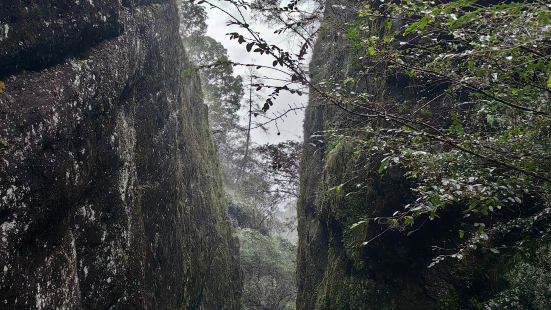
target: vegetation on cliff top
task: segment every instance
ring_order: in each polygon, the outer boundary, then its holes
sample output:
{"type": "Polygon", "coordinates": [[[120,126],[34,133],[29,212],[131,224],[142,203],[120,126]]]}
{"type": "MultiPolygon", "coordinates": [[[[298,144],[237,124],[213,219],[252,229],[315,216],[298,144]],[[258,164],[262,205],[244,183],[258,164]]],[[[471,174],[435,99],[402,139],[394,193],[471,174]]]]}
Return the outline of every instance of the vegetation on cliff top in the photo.
{"type": "MultiPolygon", "coordinates": [[[[512,218],[539,215],[547,210],[551,192],[551,142],[550,111],[551,45],[550,8],[547,4],[515,2],[480,5],[475,1],[460,1],[433,4],[423,1],[403,1],[372,6],[366,4],[358,13],[357,21],[347,27],[346,33],[350,46],[357,54],[358,73],[347,77],[342,81],[325,81],[335,90],[341,104],[355,113],[373,120],[368,126],[358,128],[365,139],[358,144],[362,152],[385,153],[378,171],[383,174],[388,167],[398,165],[405,168],[407,177],[411,179],[416,198],[390,217],[377,219],[397,228],[413,232],[426,217],[433,219],[448,213],[449,208],[462,207],[461,229],[456,234],[465,241],[453,251],[443,251],[460,260],[466,251],[487,240],[489,230],[504,228],[512,218]],[[406,97],[392,101],[377,89],[357,91],[359,81],[366,78],[403,87],[406,97]]],[[[491,247],[490,252],[499,253],[499,248],[491,247]]],[[[439,256],[432,265],[447,256],[439,256]]],[[[332,136],[348,136],[337,132],[332,136]]]]}

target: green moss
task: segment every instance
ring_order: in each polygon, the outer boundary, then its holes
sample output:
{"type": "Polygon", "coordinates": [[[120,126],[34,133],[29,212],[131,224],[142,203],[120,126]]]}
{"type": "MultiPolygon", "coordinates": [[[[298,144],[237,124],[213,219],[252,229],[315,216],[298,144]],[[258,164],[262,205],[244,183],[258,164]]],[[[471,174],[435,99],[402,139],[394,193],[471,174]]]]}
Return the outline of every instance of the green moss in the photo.
{"type": "Polygon", "coordinates": [[[335,253],[330,253],[326,272],[323,283],[321,283],[317,303],[319,309],[361,309],[365,308],[367,304],[376,299],[373,285],[369,279],[346,273],[346,258],[335,253]]]}
{"type": "Polygon", "coordinates": [[[369,176],[360,168],[366,166],[366,162],[363,163],[358,146],[351,142],[343,140],[332,140],[327,150],[324,172],[324,177],[321,184],[323,192],[322,207],[326,208],[336,220],[348,226],[362,219],[366,214],[366,203],[365,196],[367,188],[364,187],[369,176]]]}
{"type": "Polygon", "coordinates": [[[182,129],[184,139],[179,147],[182,151],[181,163],[193,163],[193,165],[185,164],[175,167],[176,173],[182,174],[189,181],[185,185],[183,196],[185,198],[180,205],[181,212],[186,215],[187,222],[183,226],[187,237],[185,265],[189,278],[187,282],[185,296],[187,308],[213,308],[236,309],[240,308],[242,281],[239,266],[239,244],[237,238],[233,237],[233,230],[227,218],[227,200],[224,193],[217,153],[212,140],[207,114],[207,107],[203,104],[198,77],[182,74],[183,83],[186,94],[185,99],[190,101],[184,104],[182,113],[176,116],[181,118],[182,129]]]}
{"type": "Polygon", "coordinates": [[[328,139],[325,157],[323,178],[320,183],[320,210],[327,223],[338,223],[339,227],[332,227],[333,233],[329,235],[329,252],[323,281],[318,287],[317,309],[362,309],[377,297],[374,294],[375,289],[371,280],[366,277],[368,265],[361,255],[361,243],[366,239],[368,225],[360,225],[350,229],[353,224],[365,218],[368,214],[370,206],[365,199],[369,188],[364,186],[368,181],[368,177],[358,166],[362,167],[366,165],[366,160],[361,155],[361,147],[347,140],[334,138],[328,139]]]}

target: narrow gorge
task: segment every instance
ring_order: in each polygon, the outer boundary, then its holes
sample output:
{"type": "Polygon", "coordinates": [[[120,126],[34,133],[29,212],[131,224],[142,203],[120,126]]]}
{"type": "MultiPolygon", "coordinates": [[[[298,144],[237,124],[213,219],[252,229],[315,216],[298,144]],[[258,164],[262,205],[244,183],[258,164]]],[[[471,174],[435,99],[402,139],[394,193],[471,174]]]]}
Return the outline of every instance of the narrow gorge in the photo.
{"type": "Polygon", "coordinates": [[[113,309],[300,310],[551,309],[551,6],[545,1],[455,0],[435,1],[413,0],[74,0],[0,0],[0,309],[113,309]]]}

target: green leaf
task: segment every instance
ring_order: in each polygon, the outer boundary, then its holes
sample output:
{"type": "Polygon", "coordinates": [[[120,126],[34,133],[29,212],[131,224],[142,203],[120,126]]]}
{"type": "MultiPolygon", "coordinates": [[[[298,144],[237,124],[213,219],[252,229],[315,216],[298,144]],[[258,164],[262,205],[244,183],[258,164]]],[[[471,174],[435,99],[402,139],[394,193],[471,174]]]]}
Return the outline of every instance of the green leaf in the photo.
{"type": "Polygon", "coordinates": [[[542,10],[538,15],[538,19],[541,24],[544,25],[548,24],[549,22],[549,18],[548,13],[542,10]]]}
{"type": "Polygon", "coordinates": [[[346,38],[351,41],[355,41],[359,39],[360,37],[360,33],[358,29],[359,28],[354,27],[350,27],[352,28],[348,28],[345,35],[346,35],[346,38]]]}
{"type": "Polygon", "coordinates": [[[449,21],[448,24],[451,28],[452,29],[456,29],[464,26],[471,23],[476,20],[479,16],[479,11],[481,10],[474,10],[476,11],[469,12],[459,17],[458,19],[449,21]]]}
{"type": "Polygon", "coordinates": [[[385,173],[383,172],[385,171],[387,167],[385,163],[383,162],[382,162],[379,167],[378,170],[379,174],[385,173]]]}
{"type": "Polygon", "coordinates": [[[376,49],[372,46],[370,46],[367,51],[368,55],[371,56],[376,56],[377,54],[377,53],[376,49]]]}
{"type": "Polygon", "coordinates": [[[551,75],[547,81],[547,88],[551,89],[551,75]]]}
{"type": "Polygon", "coordinates": [[[371,8],[369,4],[366,4],[360,12],[359,15],[359,17],[364,17],[372,13],[371,8]]]}
{"type": "Polygon", "coordinates": [[[441,196],[435,195],[430,198],[430,202],[435,206],[440,206],[442,203],[442,201],[440,197],[441,196]]]}
{"type": "Polygon", "coordinates": [[[488,216],[489,215],[489,211],[487,207],[483,207],[482,209],[481,207],[481,211],[480,209],[482,215],[484,216],[488,216]]]}
{"type": "Polygon", "coordinates": [[[356,83],[354,78],[352,77],[347,77],[347,78],[343,80],[342,84],[345,86],[352,86],[356,83]]]}
{"type": "Polygon", "coordinates": [[[459,136],[465,135],[464,134],[465,132],[462,124],[462,120],[461,117],[458,112],[455,111],[451,113],[452,123],[449,128],[449,130],[459,136]]]}
{"type": "Polygon", "coordinates": [[[415,22],[411,24],[405,29],[404,34],[405,35],[407,35],[417,30],[422,30],[428,25],[430,21],[430,17],[427,15],[425,15],[425,16],[416,22],[415,22]]]}

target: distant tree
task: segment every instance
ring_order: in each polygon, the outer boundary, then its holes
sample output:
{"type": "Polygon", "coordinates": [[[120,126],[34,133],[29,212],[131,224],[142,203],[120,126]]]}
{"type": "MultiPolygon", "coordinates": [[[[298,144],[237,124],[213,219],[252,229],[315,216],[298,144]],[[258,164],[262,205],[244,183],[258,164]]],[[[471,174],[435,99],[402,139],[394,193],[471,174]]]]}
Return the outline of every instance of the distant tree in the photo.
{"type": "Polygon", "coordinates": [[[273,185],[273,191],[280,193],[283,196],[290,198],[298,197],[298,177],[299,161],[302,150],[302,143],[290,140],[276,144],[268,144],[262,145],[256,148],[256,152],[260,155],[261,160],[268,169],[273,185]]]}
{"type": "Polygon", "coordinates": [[[241,248],[241,262],[244,274],[244,281],[243,308],[253,310],[276,310],[293,309],[294,303],[296,296],[296,289],[294,276],[295,270],[295,255],[296,247],[285,240],[280,238],[262,234],[254,230],[249,229],[245,229],[240,232],[241,248]]]}
{"type": "Polygon", "coordinates": [[[241,102],[243,95],[243,82],[241,76],[234,76],[233,68],[229,61],[226,50],[221,43],[208,36],[201,35],[199,36],[192,36],[184,38],[184,46],[186,46],[190,60],[198,67],[203,67],[199,72],[202,82],[205,103],[209,106],[209,119],[215,142],[220,148],[220,152],[224,153],[226,148],[225,144],[229,142],[230,134],[240,129],[238,112],[241,107],[241,102]],[[217,63],[221,65],[212,66],[208,66],[217,63]]]}
{"type": "Polygon", "coordinates": [[[227,185],[227,190],[233,197],[234,202],[244,211],[248,210],[247,223],[244,227],[250,227],[265,232],[279,230],[288,223],[281,222],[278,216],[284,207],[297,196],[298,182],[298,156],[301,144],[294,141],[287,141],[276,145],[268,144],[260,146],[251,146],[250,156],[245,167],[237,165],[233,166],[233,170],[243,175],[237,184],[233,183],[227,185]]]}
{"type": "Polygon", "coordinates": [[[210,37],[205,35],[207,27],[206,20],[207,16],[205,8],[195,2],[187,0],[181,0],[179,4],[180,26],[180,33],[189,58],[200,76],[205,104],[209,106],[209,122],[213,136],[214,142],[218,149],[225,181],[229,180],[234,172],[231,167],[239,155],[240,149],[241,127],[239,123],[240,118],[239,113],[243,92],[243,82],[241,77],[234,75],[233,67],[229,61],[227,51],[222,44],[210,37]]]}
{"type": "Polygon", "coordinates": [[[207,20],[207,14],[205,8],[192,1],[186,0],[180,0],[177,2],[180,22],[180,26],[179,29],[181,37],[185,38],[193,36],[201,36],[205,34],[207,29],[206,18],[207,20]]]}

